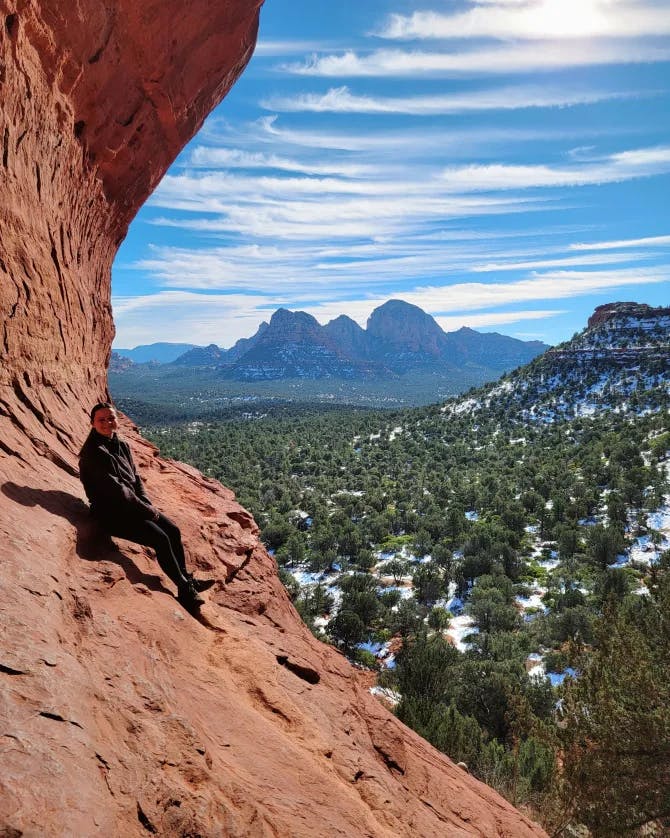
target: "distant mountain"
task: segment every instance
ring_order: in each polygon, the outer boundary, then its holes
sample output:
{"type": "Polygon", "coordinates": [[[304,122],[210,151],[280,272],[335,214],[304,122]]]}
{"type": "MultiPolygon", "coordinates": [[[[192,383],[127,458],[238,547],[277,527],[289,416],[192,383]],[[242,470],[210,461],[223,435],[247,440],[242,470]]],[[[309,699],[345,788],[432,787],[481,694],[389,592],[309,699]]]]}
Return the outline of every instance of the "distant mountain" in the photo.
{"type": "Polygon", "coordinates": [[[227,351],[219,348],[216,344],[211,344],[205,347],[193,347],[175,359],[172,363],[181,366],[206,367],[217,367],[226,363],[227,351]]]}
{"type": "Polygon", "coordinates": [[[501,373],[526,363],[550,347],[538,341],[526,342],[496,333],[481,333],[466,327],[454,332],[445,333],[434,319],[418,307],[399,300],[391,300],[373,311],[367,323],[367,332],[385,345],[384,360],[397,371],[438,366],[443,370],[479,369],[484,380],[498,377],[501,373]]]}
{"type": "Polygon", "coordinates": [[[445,357],[460,368],[469,365],[482,365],[493,368],[501,373],[527,363],[551,347],[540,341],[522,341],[497,333],[481,333],[466,327],[460,329],[446,334],[448,341],[445,357]]]}
{"type": "Polygon", "coordinates": [[[527,343],[495,333],[484,334],[468,329],[446,334],[433,318],[418,307],[399,300],[390,300],[373,311],[364,330],[344,314],[322,327],[310,314],[280,309],[273,314],[269,324],[264,322],[253,337],[239,341],[227,352],[214,345],[186,353],[174,362],[182,366],[219,367],[222,376],[230,380],[250,381],[335,378],[361,380],[402,376],[414,370],[459,382],[467,372],[467,382],[495,379],[504,371],[527,362],[548,347],[540,342],[527,343]]]}
{"type": "Polygon", "coordinates": [[[324,325],[323,330],[333,344],[338,346],[345,357],[356,358],[367,361],[372,361],[379,356],[381,348],[376,338],[367,331],[363,329],[353,320],[344,314],[324,325]]]}
{"type": "Polygon", "coordinates": [[[262,322],[255,333],[252,337],[239,339],[227,353],[227,363],[233,363],[243,356],[246,352],[253,348],[261,337],[269,327],[269,323],[262,322]]]}
{"type": "MultiPolygon", "coordinates": [[[[293,381],[291,394],[304,391],[317,392],[309,382],[330,381],[326,393],[342,402],[348,398],[381,400],[388,399],[392,403],[426,403],[498,378],[502,373],[525,363],[547,349],[547,345],[537,342],[528,343],[495,333],[482,333],[466,328],[445,334],[435,319],[418,307],[401,300],[390,300],[373,311],[364,329],[349,317],[342,315],[323,326],[312,316],[304,312],[279,309],[251,337],[240,339],[228,350],[213,344],[204,347],[187,344],[187,349],[162,367],[159,374],[154,370],[151,380],[145,379],[142,367],[129,368],[115,360],[113,369],[115,391],[136,394],[165,386],[185,391],[199,386],[211,393],[217,389],[217,381],[228,392],[233,382],[244,382],[248,385],[293,381]]],[[[156,357],[158,347],[176,348],[177,344],[156,344],[129,351],[141,358],[156,357]]]]}
{"type": "Polygon", "coordinates": [[[338,344],[333,331],[321,326],[315,318],[304,312],[292,312],[285,309],[280,309],[273,314],[268,326],[254,337],[252,345],[227,368],[221,370],[225,377],[240,380],[273,380],[291,378],[315,379],[336,377],[347,378],[365,376],[366,372],[364,360],[347,355],[344,348],[338,344]]]}
{"type": "Polygon", "coordinates": [[[110,356],[109,369],[110,373],[123,373],[136,365],[134,363],[130,358],[123,356],[116,351],[112,351],[110,356]]]}
{"type": "Polygon", "coordinates": [[[518,420],[550,422],[556,419],[595,415],[609,410],[623,413],[667,409],[670,405],[670,308],[654,308],[647,305],[628,302],[617,302],[598,307],[589,319],[587,327],[568,341],[547,351],[527,365],[505,375],[500,382],[461,397],[458,404],[447,404],[445,410],[476,414],[481,409],[494,409],[509,417],[516,415],[518,420]]]}
{"type": "Polygon", "coordinates": [[[194,345],[189,343],[173,343],[160,342],[147,345],[141,345],[131,349],[114,349],[118,355],[131,359],[134,363],[145,363],[150,361],[154,361],[160,363],[172,363],[181,355],[194,347],[194,345]]]}
{"type": "Polygon", "coordinates": [[[374,310],[367,322],[367,332],[382,343],[386,344],[386,354],[397,363],[408,363],[415,364],[444,358],[444,353],[448,343],[447,335],[432,317],[418,307],[399,300],[390,300],[374,310]]]}

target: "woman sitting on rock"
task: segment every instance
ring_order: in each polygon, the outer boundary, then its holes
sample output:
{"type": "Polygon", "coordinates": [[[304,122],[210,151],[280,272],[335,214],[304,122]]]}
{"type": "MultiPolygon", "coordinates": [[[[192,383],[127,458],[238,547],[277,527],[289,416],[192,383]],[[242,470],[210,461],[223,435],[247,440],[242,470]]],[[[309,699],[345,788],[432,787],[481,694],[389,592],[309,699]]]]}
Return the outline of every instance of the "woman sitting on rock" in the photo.
{"type": "Polygon", "coordinates": [[[118,424],[116,411],[111,403],[98,403],[92,409],[90,415],[92,428],[80,452],[80,477],[90,503],[92,515],[109,535],[125,539],[154,549],[159,566],[177,586],[179,602],[189,611],[197,610],[204,601],[198,594],[214,585],[214,580],[197,580],[186,568],[185,557],[179,529],[174,523],[153,506],[145,491],[135,466],[129,445],[117,435],[118,424]]]}

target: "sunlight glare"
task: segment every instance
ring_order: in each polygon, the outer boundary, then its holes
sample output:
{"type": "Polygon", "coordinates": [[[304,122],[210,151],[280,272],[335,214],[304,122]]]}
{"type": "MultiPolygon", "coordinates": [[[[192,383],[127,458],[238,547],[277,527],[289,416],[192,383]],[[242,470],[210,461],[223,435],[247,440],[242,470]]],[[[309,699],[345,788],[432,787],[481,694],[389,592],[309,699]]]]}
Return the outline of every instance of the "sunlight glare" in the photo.
{"type": "Polygon", "coordinates": [[[529,10],[529,23],[538,33],[546,36],[563,37],[587,37],[606,32],[608,28],[607,16],[603,7],[608,4],[598,0],[541,0],[533,10],[529,10]]]}

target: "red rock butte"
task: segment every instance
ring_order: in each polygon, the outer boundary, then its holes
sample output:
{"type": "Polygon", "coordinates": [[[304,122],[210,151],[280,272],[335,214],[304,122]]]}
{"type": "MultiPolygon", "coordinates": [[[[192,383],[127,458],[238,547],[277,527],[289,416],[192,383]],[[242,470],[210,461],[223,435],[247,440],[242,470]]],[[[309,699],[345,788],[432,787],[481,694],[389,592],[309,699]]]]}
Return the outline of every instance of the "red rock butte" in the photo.
{"type": "Polygon", "coordinates": [[[178,153],[241,73],[255,45],[260,0],[0,0],[0,264],[2,328],[0,379],[0,528],[2,539],[0,614],[0,834],[7,836],[282,836],[543,836],[543,831],[400,723],[373,696],[341,654],[315,640],[297,616],[259,539],[256,525],[229,490],[184,465],[162,459],[126,420],[123,426],[151,495],[182,527],[192,568],[219,576],[198,622],[181,610],[149,552],[123,541],[113,543],[91,531],[77,471],[77,452],[88,430],[87,409],[107,393],[106,370],[113,334],[110,295],[110,265],[133,217],[178,153]]]}

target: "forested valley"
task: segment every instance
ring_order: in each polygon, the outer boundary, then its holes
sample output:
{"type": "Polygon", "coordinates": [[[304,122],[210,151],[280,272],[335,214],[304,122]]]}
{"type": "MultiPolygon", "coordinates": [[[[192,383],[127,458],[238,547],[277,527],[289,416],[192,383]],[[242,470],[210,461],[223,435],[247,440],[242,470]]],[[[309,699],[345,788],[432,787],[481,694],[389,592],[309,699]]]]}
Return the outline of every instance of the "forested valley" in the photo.
{"type": "Polygon", "coordinates": [[[372,689],[402,720],[469,771],[541,821],[551,836],[642,836],[670,834],[670,454],[668,365],[670,310],[617,302],[598,309],[583,332],[492,384],[434,406],[388,411],[283,401],[188,402],[188,409],[155,398],[118,400],[165,455],[189,462],[232,488],[254,516],[298,612],[317,637],[340,648],[369,680],[372,689]]]}
{"type": "Polygon", "coordinates": [[[639,826],[670,818],[670,571],[668,485],[670,434],[666,429],[663,395],[653,411],[607,410],[593,416],[533,424],[495,405],[473,413],[442,405],[394,412],[276,406],[180,422],[153,405],[124,405],[165,455],[186,461],[234,489],[241,503],[253,512],[298,611],[319,639],[336,645],[359,666],[376,672],[376,691],[408,725],[518,805],[527,806],[552,834],[578,835],[585,824],[594,835],[634,835],[639,826]]]}

